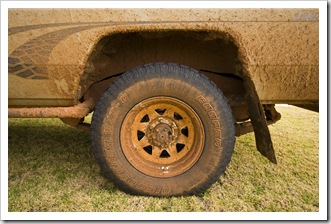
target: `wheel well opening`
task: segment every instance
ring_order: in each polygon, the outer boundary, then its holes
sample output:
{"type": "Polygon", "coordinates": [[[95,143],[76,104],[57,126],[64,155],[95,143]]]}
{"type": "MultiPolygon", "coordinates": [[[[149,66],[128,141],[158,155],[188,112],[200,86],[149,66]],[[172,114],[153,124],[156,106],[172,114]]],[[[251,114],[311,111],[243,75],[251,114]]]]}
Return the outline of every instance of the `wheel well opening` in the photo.
{"type": "Polygon", "coordinates": [[[104,91],[117,76],[135,67],[156,62],[171,62],[185,65],[198,70],[212,80],[222,91],[228,99],[236,104],[241,101],[245,93],[241,76],[235,71],[240,61],[238,58],[238,48],[229,34],[224,32],[208,31],[187,31],[171,30],[169,31],[146,31],[122,33],[118,33],[103,37],[96,45],[86,64],[84,75],[81,81],[81,88],[82,92],[86,92],[84,97],[93,95],[93,98],[99,99],[104,91]]]}

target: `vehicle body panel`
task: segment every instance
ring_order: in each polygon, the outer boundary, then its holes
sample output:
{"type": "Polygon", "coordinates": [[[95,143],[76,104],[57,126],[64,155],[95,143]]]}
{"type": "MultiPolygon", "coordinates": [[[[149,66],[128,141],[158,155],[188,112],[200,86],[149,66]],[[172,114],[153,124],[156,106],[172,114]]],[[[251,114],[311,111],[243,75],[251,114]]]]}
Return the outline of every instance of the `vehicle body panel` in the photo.
{"type": "MultiPolygon", "coordinates": [[[[251,78],[254,84],[261,103],[273,104],[277,103],[300,104],[318,103],[319,77],[319,34],[318,9],[10,9],[8,18],[9,24],[9,69],[9,107],[70,106],[77,104],[91,83],[83,84],[86,79],[86,65],[97,44],[103,37],[118,33],[167,31],[202,31],[227,34],[228,41],[232,41],[238,49],[238,57],[245,74],[251,78]]],[[[134,57],[127,60],[134,60],[134,57]]]]}

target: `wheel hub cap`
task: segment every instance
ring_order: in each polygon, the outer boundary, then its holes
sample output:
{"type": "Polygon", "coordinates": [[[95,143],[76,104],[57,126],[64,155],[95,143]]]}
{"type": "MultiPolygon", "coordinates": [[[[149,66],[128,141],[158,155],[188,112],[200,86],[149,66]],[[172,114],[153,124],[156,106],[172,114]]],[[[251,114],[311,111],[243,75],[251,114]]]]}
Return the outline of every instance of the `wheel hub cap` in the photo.
{"type": "Polygon", "coordinates": [[[156,119],[150,123],[147,129],[147,137],[150,144],[160,148],[166,148],[175,142],[178,136],[177,129],[175,122],[168,118],[164,117],[159,117],[161,118],[156,119]]]}

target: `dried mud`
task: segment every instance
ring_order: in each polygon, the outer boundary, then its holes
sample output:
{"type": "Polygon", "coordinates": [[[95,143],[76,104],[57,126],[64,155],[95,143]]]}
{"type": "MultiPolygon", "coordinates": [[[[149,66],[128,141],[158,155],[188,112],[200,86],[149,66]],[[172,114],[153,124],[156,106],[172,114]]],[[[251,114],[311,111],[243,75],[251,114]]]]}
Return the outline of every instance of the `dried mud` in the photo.
{"type": "MultiPolygon", "coordinates": [[[[218,39],[225,45],[229,43],[237,50],[236,55],[229,58],[237,60],[231,67],[232,72],[249,76],[255,85],[260,100],[271,103],[284,102],[307,103],[318,102],[318,59],[319,35],[318,10],[314,9],[42,9],[9,9],[9,106],[21,106],[25,104],[32,106],[63,106],[74,105],[83,95],[93,82],[101,79],[107,72],[102,72],[101,76],[94,77],[96,69],[101,69],[102,65],[95,68],[91,57],[97,50],[99,41],[114,34],[137,33],[141,34],[144,40],[152,41],[158,39],[155,33],[164,33],[176,31],[184,33],[206,32],[208,34],[202,42],[202,46],[206,42],[218,39]],[[154,32],[154,36],[149,36],[150,32],[154,32]]],[[[109,75],[113,75],[131,68],[132,64],[144,62],[139,55],[131,55],[127,53],[125,61],[116,65],[119,70],[109,71],[109,75]]],[[[218,72],[223,72],[230,69],[219,67],[216,61],[212,64],[204,67],[210,67],[218,72]]],[[[112,52],[110,47],[108,54],[112,54],[114,59],[124,52],[112,52]]],[[[179,53],[173,56],[175,62],[180,61],[183,57],[179,53]]],[[[155,59],[158,55],[144,55],[149,58],[148,62],[155,59]]],[[[216,50],[215,55],[223,50],[216,50]]],[[[154,54],[162,54],[160,50],[154,54]]],[[[99,54],[94,57],[103,57],[99,54]]],[[[163,54],[161,59],[166,58],[163,54]]]]}

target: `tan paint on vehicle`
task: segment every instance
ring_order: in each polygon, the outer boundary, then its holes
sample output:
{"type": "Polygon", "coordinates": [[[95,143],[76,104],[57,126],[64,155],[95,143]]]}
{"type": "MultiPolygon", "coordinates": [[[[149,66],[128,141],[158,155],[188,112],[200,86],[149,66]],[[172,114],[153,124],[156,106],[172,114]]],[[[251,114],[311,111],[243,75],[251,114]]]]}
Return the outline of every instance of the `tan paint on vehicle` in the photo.
{"type": "MultiPolygon", "coordinates": [[[[224,43],[230,42],[238,48],[238,61],[236,65],[241,66],[245,74],[251,77],[261,101],[269,103],[318,103],[318,28],[318,9],[312,9],[42,9],[9,9],[9,106],[68,106],[76,104],[93,82],[106,77],[91,77],[89,71],[94,68],[87,65],[100,40],[105,37],[120,33],[138,33],[143,36],[153,32],[160,32],[164,33],[172,31],[189,32],[207,32],[209,40],[221,38],[224,43]]],[[[137,55],[133,55],[121,64],[116,64],[113,71],[109,71],[110,75],[114,75],[118,72],[125,72],[119,68],[129,68],[145,59],[148,63],[153,59],[152,55],[144,55],[143,51],[137,55]]],[[[209,58],[206,58],[206,67],[218,72],[221,67],[216,64],[208,64],[209,58]]],[[[190,58],[186,60],[191,62],[193,67],[198,64],[196,58],[190,58]]],[[[118,58],[122,52],[113,52],[118,58]]],[[[178,55],[174,59],[182,60],[178,55]]],[[[168,58],[164,55],[160,58],[168,58]]],[[[100,62],[105,63],[108,59],[100,62]]]]}

